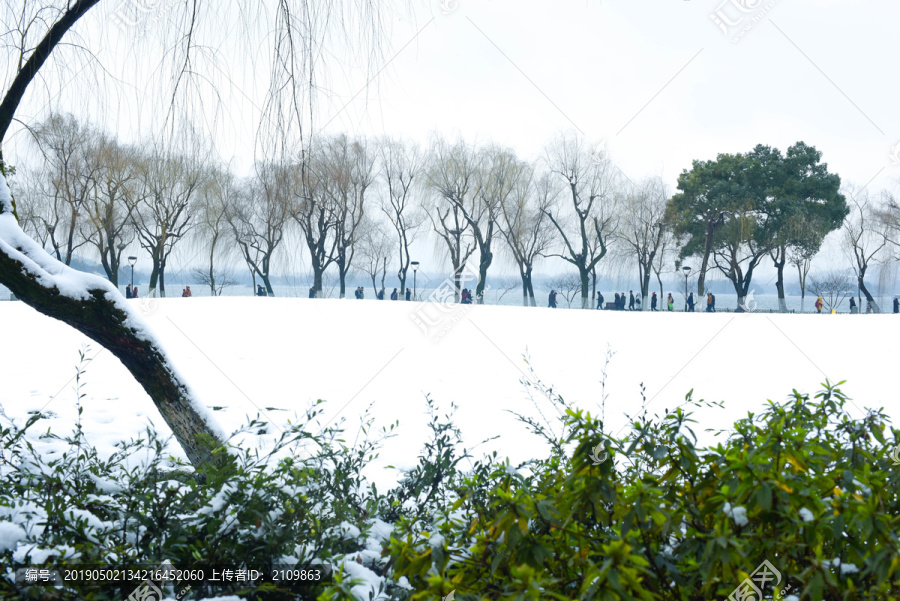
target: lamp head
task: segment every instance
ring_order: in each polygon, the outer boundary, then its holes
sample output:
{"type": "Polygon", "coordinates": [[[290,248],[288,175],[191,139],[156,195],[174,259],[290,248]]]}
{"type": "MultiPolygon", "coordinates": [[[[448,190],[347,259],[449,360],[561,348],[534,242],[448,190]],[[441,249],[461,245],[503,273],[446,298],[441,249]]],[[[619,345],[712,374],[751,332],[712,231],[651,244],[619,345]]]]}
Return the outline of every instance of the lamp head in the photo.
{"type": "Polygon", "coordinates": [[[128,259],[129,264],[133,267],[135,264],[137,260],[137,257],[135,256],[129,256],[128,259]]]}

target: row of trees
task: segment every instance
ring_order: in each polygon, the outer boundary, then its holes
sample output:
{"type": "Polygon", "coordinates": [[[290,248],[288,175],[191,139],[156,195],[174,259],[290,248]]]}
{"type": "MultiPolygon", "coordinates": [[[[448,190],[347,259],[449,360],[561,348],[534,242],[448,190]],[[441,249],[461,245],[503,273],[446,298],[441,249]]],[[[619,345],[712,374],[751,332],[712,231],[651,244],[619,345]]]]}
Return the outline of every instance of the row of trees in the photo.
{"type": "Polygon", "coordinates": [[[31,131],[44,160],[39,170],[23,170],[16,183],[22,227],[67,265],[83,245],[92,247],[111,282],[117,285],[123,253],[137,243],[153,258],[149,287],[164,296],[167,260],[180,241],[189,240],[205,258],[193,275],[216,295],[229,282],[229,267],[236,254],[271,295],[273,267],[285,240],[296,236],[308,257],[315,291],[321,293],[326,270],[336,269],[342,298],[351,272],[365,273],[375,288],[383,288],[388,272],[395,273],[404,294],[411,262],[410,247],[417,238],[429,234],[455,274],[457,295],[464,285],[463,267],[477,264],[476,300],[482,301],[489,271],[499,253],[518,267],[524,305],[536,305],[533,278],[536,261],[549,257],[565,261],[580,283],[581,306],[589,307],[601,263],[637,270],[640,293],[647,300],[653,275],[659,283],[688,259],[697,264],[697,294],[704,295],[707,273],[717,271],[733,284],[741,308],[759,264],[770,259],[777,272],[776,288],[785,311],[785,269],[796,269],[803,296],[812,261],[828,234],[843,227],[843,245],[863,295],[875,302],[864,280],[871,266],[889,260],[900,239],[900,210],[893,196],[874,203],[866,190],[845,190],[815,148],[799,142],[784,152],[761,144],[746,154],[720,154],[715,160],[697,161],[679,177],[676,194],[670,195],[659,177],[632,182],[606,156],[597,154],[577,135],[562,135],[547,146],[540,161],[525,162],[510,149],[492,144],[479,146],[435,136],[428,149],[396,138],[369,140],[342,135],[322,136],[292,160],[257,162],[252,177],[236,178],[226,167],[207,158],[125,145],[68,115],[54,115],[31,131]]]}

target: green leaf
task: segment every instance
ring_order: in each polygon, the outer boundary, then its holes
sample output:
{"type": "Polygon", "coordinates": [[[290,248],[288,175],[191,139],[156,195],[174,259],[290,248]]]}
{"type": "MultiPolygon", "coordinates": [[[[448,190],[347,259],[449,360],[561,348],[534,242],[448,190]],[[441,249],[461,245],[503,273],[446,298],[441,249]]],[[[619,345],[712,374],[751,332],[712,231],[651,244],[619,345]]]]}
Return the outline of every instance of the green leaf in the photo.
{"type": "Polygon", "coordinates": [[[758,506],[765,511],[771,510],[772,500],[772,489],[765,481],[756,491],[756,497],[758,506]]]}

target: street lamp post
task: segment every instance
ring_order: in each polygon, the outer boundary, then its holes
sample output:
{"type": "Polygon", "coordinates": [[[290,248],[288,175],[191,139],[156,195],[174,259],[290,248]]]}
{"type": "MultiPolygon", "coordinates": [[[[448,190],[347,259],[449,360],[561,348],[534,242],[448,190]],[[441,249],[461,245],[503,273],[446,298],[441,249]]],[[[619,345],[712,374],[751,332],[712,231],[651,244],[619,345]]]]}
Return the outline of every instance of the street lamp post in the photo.
{"type": "Polygon", "coordinates": [[[684,295],[685,301],[684,310],[686,313],[688,309],[687,305],[688,291],[688,279],[692,269],[690,266],[685,266],[682,267],[685,277],[685,290],[684,295]]]}
{"type": "Polygon", "coordinates": [[[413,300],[417,300],[416,295],[417,288],[416,283],[417,285],[417,269],[419,265],[419,261],[412,261],[411,264],[413,268],[414,272],[414,289],[413,300]]]}
{"type": "Polygon", "coordinates": [[[134,285],[134,267],[137,260],[137,256],[129,256],[128,259],[129,264],[131,267],[131,287],[133,291],[134,285]]]}

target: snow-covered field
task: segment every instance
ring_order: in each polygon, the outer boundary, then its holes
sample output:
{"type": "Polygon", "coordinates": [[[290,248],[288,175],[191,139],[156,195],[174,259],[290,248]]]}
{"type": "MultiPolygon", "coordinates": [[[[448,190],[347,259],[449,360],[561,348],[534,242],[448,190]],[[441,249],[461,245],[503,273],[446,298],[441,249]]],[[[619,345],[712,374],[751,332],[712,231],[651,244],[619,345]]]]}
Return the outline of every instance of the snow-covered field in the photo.
{"type": "MultiPolygon", "coordinates": [[[[649,314],[490,306],[457,306],[448,314],[416,303],[339,300],[223,297],[127,301],[139,306],[177,365],[207,406],[223,408],[213,412],[223,428],[232,431],[257,414],[274,424],[267,434],[243,439],[243,444],[266,446],[278,429],[318,398],[328,400],[325,421],[346,418],[353,434],[360,415],[371,402],[379,425],[400,420],[399,436],[389,440],[368,476],[382,487],[396,481],[398,469],[412,464],[426,436],[425,394],[430,394],[444,410],[454,401],[459,407],[456,418],[468,447],[496,435],[501,436],[475,453],[495,448],[514,463],[541,453],[539,442],[508,411],[553,418],[556,412],[546,398],[529,394],[519,381],[529,373],[522,355],[528,353],[537,376],[574,404],[599,413],[601,381],[607,346],[614,351],[607,377],[607,430],[617,434],[625,423],[624,413],[637,414],[641,407],[640,383],[644,384],[650,414],[679,406],[690,388],[697,398],[725,402],[725,409],[705,408],[697,413],[697,430],[728,428],[734,419],[762,407],[766,399],[783,400],[793,388],[815,393],[825,379],[849,381],[843,388],[855,400],[850,413],[859,417],[866,407],[883,407],[896,423],[900,410],[896,387],[898,315],[649,314]]],[[[64,324],[43,316],[20,302],[1,302],[2,343],[0,349],[0,404],[7,415],[20,423],[35,409],[57,414],[48,426],[59,434],[70,433],[75,417],[74,375],[80,347],[90,341],[64,324]]],[[[149,398],[112,355],[92,344],[86,379],[83,422],[88,438],[101,450],[109,450],[116,441],[136,435],[151,421],[161,433],[169,431],[149,398]]]]}

